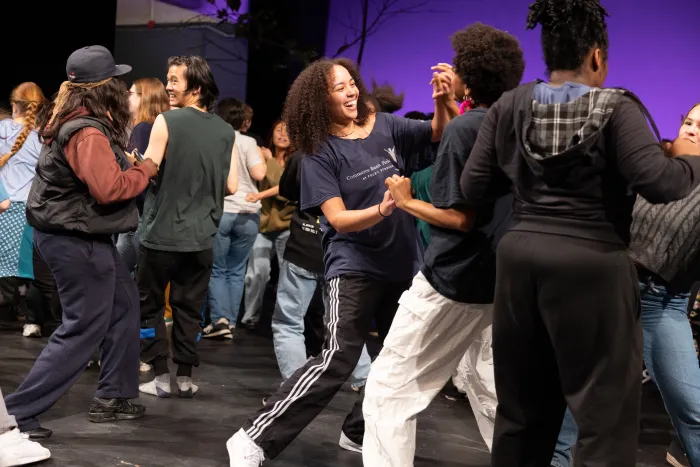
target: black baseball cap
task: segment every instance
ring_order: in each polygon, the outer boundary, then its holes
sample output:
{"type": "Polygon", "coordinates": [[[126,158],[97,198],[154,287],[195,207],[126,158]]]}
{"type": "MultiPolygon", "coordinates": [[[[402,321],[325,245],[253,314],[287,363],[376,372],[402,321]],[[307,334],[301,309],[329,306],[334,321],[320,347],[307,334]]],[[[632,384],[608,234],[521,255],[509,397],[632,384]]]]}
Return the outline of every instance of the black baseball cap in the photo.
{"type": "Polygon", "coordinates": [[[128,65],[115,65],[114,58],[108,49],[102,46],[87,46],[73,52],[69,57],[66,64],[66,70],[69,82],[78,83],[90,83],[102,81],[108,78],[122,75],[131,71],[132,67],[128,65]]]}

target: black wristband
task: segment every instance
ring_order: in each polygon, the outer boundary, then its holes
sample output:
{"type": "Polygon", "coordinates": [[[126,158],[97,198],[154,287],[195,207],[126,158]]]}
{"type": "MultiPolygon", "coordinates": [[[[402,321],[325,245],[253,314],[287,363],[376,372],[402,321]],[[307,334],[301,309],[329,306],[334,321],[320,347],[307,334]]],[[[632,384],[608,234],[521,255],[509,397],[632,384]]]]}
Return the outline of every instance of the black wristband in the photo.
{"type": "Polygon", "coordinates": [[[381,204],[378,204],[378,211],[380,215],[382,218],[386,218],[390,216],[386,216],[382,214],[381,209],[381,204]]]}

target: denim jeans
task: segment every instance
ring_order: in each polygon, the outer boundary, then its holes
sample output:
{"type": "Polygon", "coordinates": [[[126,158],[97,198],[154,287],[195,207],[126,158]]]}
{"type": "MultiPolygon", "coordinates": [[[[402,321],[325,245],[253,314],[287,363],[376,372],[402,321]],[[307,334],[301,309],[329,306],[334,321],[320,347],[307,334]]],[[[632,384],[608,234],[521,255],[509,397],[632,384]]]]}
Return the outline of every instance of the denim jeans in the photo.
{"type": "MultiPolygon", "coordinates": [[[[285,261],[280,270],[275,309],[272,318],[272,327],[274,347],[279,367],[284,381],[290,378],[296,370],[304,366],[307,360],[307,356],[304,335],[304,318],[318,285],[323,283],[324,291],[324,297],[328,297],[324,279],[322,273],[314,273],[292,263],[285,261]]],[[[349,381],[354,384],[363,385],[366,381],[370,369],[371,361],[365,345],[359,361],[349,381]]]]}
{"type": "Polygon", "coordinates": [[[119,234],[117,240],[116,247],[126,265],[129,272],[133,274],[135,268],[138,260],[138,255],[140,244],[140,234],[138,230],[130,232],[119,234]]]}
{"type": "MultiPolygon", "coordinates": [[[[674,294],[667,292],[664,286],[655,284],[649,279],[640,283],[641,295],[641,315],[644,337],[644,361],[651,377],[659,389],[670,417],[692,467],[700,467],[700,370],[687,314],[688,294],[674,294]]],[[[564,428],[560,434],[557,446],[575,443],[577,437],[570,438],[571,430],[564,434],[564,428]]],[[[572,430],[576,426],[571,415],[567,412],[572,430]]]]}
{"type": "Polygon", "coordinates": [[[242,319],[243,324],[254,325],[259,321],[265,289],[270,278],[272,257],[277,256],[281,271],[283,264],[283,258],[285,246],[290,234],[289,230],[284,231],[258,234],[251,252],[245,276],[245,313],[242,319]]]}
{"type": "Polygon", "coordinates": [[[570,410],[567,408],[564,418],[551,463],[551,467],[571,467],[573,464],[571,449],[576,444],[578,435],[578,428],[570,410]]]}
{"type": "Polygon", "coordinates": [[[259,230],[259,213],[224,213],[214,240],[213,251],[214,258],[211,277],[208,288],[208,300],[212,323],[216,323],[220,318],[226,318],[232,326],[237,322],[243,291],[246,266],[259,230]]]}

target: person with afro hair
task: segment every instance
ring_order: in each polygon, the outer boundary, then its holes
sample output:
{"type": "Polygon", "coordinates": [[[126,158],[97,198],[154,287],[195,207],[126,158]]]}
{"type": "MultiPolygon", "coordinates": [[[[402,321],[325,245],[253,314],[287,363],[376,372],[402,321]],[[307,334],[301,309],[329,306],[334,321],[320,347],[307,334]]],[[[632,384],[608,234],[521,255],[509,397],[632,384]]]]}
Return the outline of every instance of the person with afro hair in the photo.
{"type": "MultiPolygon", "coordinates": [[[[258,467],[266,457],[274,458],[324,409],[351,374],[359,359],[374,317],[381,338],[388,333],[399,299],[418,269],[420,254],[416,227],[413,218],[404,211],[395,209],[396,205],[385,185],[386,177],[406,175],[407,156],[439,140],[449,119],[447,108],[451,87],[450,74],[434,72],[432,82],[435,115],[431,121],[416,121],[377,111],[368,102],[370,98],[356,65],[345,59],[321,59],[308,66],[296,79],[288,94],[283,117],[293,146],[307,155],[302,159],[300,210],[325,216],[322,221],[325,276],[329,290],[327,337],[323,351],[296,371],[227,444],[232,466],[258,467]]],[[[339,444],[343,449],[361,452],[364,429],[361,404],[359,399],[343,426],[339,444]]]]}
{"type": "MultiPolygon", "coordinates": [[[[513,198],[509,193],[474,210],[467,206],[459,188],[459,179],[488,109],[503,93],[519,86],[525,67],[522,50],[515,36],[478,22],[453,35],[454,69],[463,89],[456,89],[473,102],[474,109],[452,120],[445,129],[434,165],[430,191],[432,204],[412,197],[410,179],[393,176],[385,181],[398,209],[430,224],[430,239],[422,269],[414,278],[411,288],[401,296],[400,305],[381,352],[373,364],[367,384],[363,409],[365,420],[363,460],[365,466],[380,467],[412,466],[415,452],[416,416],[425,409],[450,379],[468,348],[473,345],[479,354],[484,339],[490,340],[491,311],[495,286],[495,246],[508,223],[513,198]]],[[[491,381],[485,392],[475,387],[471,393],[486,393],[486,400],[469,399],[488,446],[493,430],[493,414],[489,423],[486,406],[493,402],[491,412],[495,411],[495,393],[492,374],[487,374],[483,381],[491,381]]],[[[441,64],[436,67],[445,73],[451,72],[452,66],[441,64]]]]}
{"type": "Polygon", "coordinates": [[[597,0],[537,0],[529,6],[528,29],[541,25],[541,39],[549,81],[524,84],[503,95],[488,111],[459,182],[467,206],[478,206],[509,191],[515,194],[510,228],[498,245],[492,334],[495,382],[498,397],[491,463],[493,467],[550,466],[567,405],[579,427],[579,466],[630,467],[636,466],[639,427],[642,357],[642,335],[638,273],[628,251],[633,205],[638,194],[654,205],[683,199],[700,184],[700,160],[698,147],[685,140],[674,141],[669,159],[647,124],[648,113],[636,96],[624,89],[603,89],[608,70],[607,12],[597,0]]]}

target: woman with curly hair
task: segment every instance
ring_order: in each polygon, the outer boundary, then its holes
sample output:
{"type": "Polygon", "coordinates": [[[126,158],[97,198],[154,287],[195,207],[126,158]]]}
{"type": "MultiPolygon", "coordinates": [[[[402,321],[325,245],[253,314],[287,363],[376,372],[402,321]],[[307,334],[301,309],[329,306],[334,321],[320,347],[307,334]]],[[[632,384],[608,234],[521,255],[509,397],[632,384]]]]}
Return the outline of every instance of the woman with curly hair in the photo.
{"type": "Polygon", "coordinates": [[[608,39],[605,10],[597,0],[537,0],[529,7],[528,28],[542,25],[542,45],[550,81],[527,83],[503,95],[488,111],[459,182],[467,205],[477,206],[509,191],[514,195],[512,224],[498,245],[493,323],[493,342],[495,381],[498,398],[491,465],[495,467],[549,466],[567,404],[580,428],[578,453],[582,466],[636,466],[639,424],[642,358],[642,334],[638,275],[628,251],[633,206],[637,193],[651,203],[668,203],[688,196],[700,183],[700,157],[700,148],[685,139],[677,139],[670,149],[675,158],[667,158],[645,119],[646,110],[631,92],[620,89],[602,89],[607,75],[608,39]]]}
{"type": "MultiPolygon", "coordinates": [[[[19,284],[16,280],[33,280],[32,239],[32,231],[26,220],[26,206],[27,198],[35,173],[35,168],[38,162],[42,144],[35,128],[37,115],[45,105],[45,97],[39,86],[31,82],[25,82],[16,87],[11,93],[12,117],[0,120],[0,179],[9,194],[11,205],[9,209],[0,216],[0,277],[15,292],[19,284]]],[[[25,337],[41,337],[41,327],[35,322],[25,324],[23,333],[25,337]]],[[[17,293],[13,293],[19,300],[22,307],[26,306],[24,299],[17,293]]]]}
{"type": "MultiPolygon", "coordinates": [[[[512,195],[505,194],[494,202],[485,204],[474,211],[467,206],[459,189],[460,176],[488,109],[503,93],[516,87],[522,78],[525,66],[522,49],[514,36],[491,27],[478,23],[452,35],[454,69],[464,88],[463,92],[473,103],[474,109],[452,120],[445,129],[434,165],[430,192],[432,204],[412,198],[410,179],[393,175],[386,183],[398,208],[430,224],[430,242],[425,253],[425,264],[413,280],[411,288],[401,296],[399,308],[380,354],[373,364],[367,385],[363,409],[366,429],[363,447],[364,465],[373,467],[414,465],[416,416],[425,409],[449,380],[467,349],[472,345],[476,356],[490,362],[490,345],[483,346],[482,341],[490,344],[490,328],[495,278],[495,246],[505,230],[511,214],[512,195]]],[[[470,402],[485,440],[490,448],[496,402],[492,369],[488,364],[475,367],[476,381],[469,385],[470,402]]]]}
{"type": "MultiPolygon", "coordinates": [[[[394,211],[396,205],[384,185],[384,178],[405,171],[405,155],[438,140],[448,119],[446,104],[450,82],[435,72],[433,76],[433,97],[435,101],[435,118],[430,122],[414,121],[383,113],[372,113],[368,104],[368,93],[355,64],[345,59],[322,59],[307,67],[294,82],[287,97],[284,115],[292,145],[307,154],[302,163],[301,209],[325,215],[324,253],[325,275],[330,291],[327,337],[324,350],[292,375],[274,396],[267,398],[265,406],[227,443],[232,465],[239,467],[258,467],[265,457],[274,458],[323,410],[350,375],[358,361],[374,317],[382,337],[388,332],[400,296],[409,286],[418,266],[419,250],[415,224],[411,216],[402,211],[394,211]]],[[[360,400],[345,421],[340,443],[343,448],[356,451],[361,449],[363,432],[360,400]]]]}

